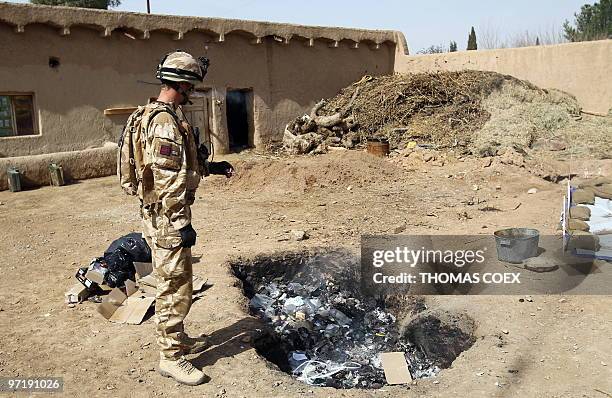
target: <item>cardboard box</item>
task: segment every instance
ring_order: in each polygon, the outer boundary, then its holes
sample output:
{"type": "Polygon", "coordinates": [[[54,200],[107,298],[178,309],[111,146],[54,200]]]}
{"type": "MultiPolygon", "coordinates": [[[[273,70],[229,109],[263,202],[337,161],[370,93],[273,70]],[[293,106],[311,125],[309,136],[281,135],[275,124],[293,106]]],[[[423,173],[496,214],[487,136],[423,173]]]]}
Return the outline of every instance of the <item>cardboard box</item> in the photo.
{"type": "Polygon", "coordinates": [[[129,297],[123,293],[119,288],[114,288],[104,299],[97,309],[97,311],[110,321],[117,323],[140,324],[143,320],[148,310],[155,300],[155,298],[142,296],[136,292],[129,297]]]}
{"type": "MultiPolygon", "coordinates": [[[[139,279],[136,283],[130,280],[125,282],[126,294],[119,288],[112,289],[108,295],[103,299],[102,303],[98,306],[97,311],[109,321],[117,323],[138,324],[142,323],[149,309],[155,303],[157,280],[154,275],[150,273],[139,279]]],[[[198,276],[193,276],[194,295],[205,287],[206,281],[198,276]]]]}
{"type": "Polygon", "coordinates": [[[129,279],[125,281],[125,285],[126,291],[127,296],[130,296],[139,291],[138,286],[136,283],[129,279]]]}

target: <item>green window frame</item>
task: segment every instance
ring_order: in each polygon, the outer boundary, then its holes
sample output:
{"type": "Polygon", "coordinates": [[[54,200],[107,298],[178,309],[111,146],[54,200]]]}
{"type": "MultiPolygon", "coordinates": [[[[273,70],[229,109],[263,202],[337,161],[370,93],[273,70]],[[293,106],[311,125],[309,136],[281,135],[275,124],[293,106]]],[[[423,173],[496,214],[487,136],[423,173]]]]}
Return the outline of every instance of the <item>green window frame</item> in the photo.
{"type": "Polygon", "coordinates": [[[35,115],[33,94],[23,93],[16,93],[6,94],[0,93],[0,137],[22,136],[38,134],[35,115]]]}

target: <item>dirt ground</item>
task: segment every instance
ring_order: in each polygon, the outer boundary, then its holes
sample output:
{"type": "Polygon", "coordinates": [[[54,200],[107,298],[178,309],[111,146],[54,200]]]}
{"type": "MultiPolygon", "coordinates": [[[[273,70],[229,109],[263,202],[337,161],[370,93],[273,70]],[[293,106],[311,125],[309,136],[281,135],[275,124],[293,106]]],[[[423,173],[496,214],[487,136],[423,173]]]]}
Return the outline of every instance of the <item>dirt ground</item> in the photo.
{"type": "MultiPolygon", "coordinates": [[[[4,238],[0,242],[0,376],[64,376],[66,396],[271,397],[394,397],[584,397],[603,398],[612,396],[612,302],[611,296],[533,296],[530,302],[515,296],[426,297],[426,305],[466,312],[476,321],[477,342],[434,378],[419,380],[408,386],[390,386],[377,390],[338,390],[308,386],[279,371],[260,357],[244,338],[255,324],[247,312],[247,303],[226,262],[233,257],[317,247],[345,247],[357,250],[362,233],[445,234],[489,234],[500,228],[516,226],[535,227],[543,233],[555,233],[565,184],[548,182],[519,167],[494,163],[487,167],[482,159],[448,160],[442,167],[425,163],[406,166],[356,151],[295,158],[274,158],[247,153],[229,157],[239,172],[234,178],[212,177],[202,182],[193,212],[199,239],[193,251],[195,273],[209,279],[213,286],[194,304],[185,326],[190,334],[209,333],[215,345],[193,361],[211,377],[209,383],[195,387],[182,386],[156,372],[158,357],[151,318],[141,325],[121,325],[108,322],[96,312],[96,304],[87,302],[70,309],[64,303],[64,291],[73,284],[75,271],[103,252],[113,239],[139,228],[137,201],[121,193],[115,177],[87,180],[60,188],[48,187],[18,193],[0,192],[0,217],[3,221],[4,238]],[[298,242],[288,239],[290,230],[306,230],[311,238],[298,242]],[[481,211],[482,207],[495,207],[500,211],[481,211]],[[527,194],[529,188],[537,188],[536,194],[527,194]]],[[[612,160],[572,160],[573,173],[612,175],[612,160]]]]}

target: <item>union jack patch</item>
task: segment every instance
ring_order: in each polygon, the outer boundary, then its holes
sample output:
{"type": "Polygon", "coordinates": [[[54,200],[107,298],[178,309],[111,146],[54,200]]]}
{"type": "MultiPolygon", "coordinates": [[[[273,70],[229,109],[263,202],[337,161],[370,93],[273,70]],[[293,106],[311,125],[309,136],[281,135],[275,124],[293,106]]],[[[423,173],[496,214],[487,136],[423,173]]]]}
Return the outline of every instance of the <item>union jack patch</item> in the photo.
{"type": "Polygon", "coordinates": [[[160,148],[160,153],[161,155],[170,156],[172,155],[172,146],[168,145],[161,145],[160,148]]]}

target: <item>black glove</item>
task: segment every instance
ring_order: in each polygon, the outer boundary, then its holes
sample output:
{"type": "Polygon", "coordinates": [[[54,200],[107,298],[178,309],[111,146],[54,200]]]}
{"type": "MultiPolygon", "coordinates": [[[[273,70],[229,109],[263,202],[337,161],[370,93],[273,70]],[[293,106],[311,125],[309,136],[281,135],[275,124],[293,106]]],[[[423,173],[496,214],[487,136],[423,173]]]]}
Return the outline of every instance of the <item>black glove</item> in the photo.
{"type": "Polygon", "coordinates": [[[189,248],[195,245],[196,241],[197,234],[195,230],[193,228],[191,224],[188,224],[188,225],[184,227],[179,230],[181,237],[182,243],[182,247],[187,248],[189,248]]]}
{"type": "Polygon", "coordinates": [[[225,161],[220,161],[222,162],[210,162],[209,165],[209,170],[210,174],[224,175],[228,178],[232,176],[234,172],[234,168],[233,167],[229,162],[225,161]]]}
{"type": "Polygon", "coordinates": [[[209,154],[208,149],[204,144],[201,144],[198,148],[197,153],[198,163],[200,167],[200,172],[203,177],[207,177],[210,173],[207,166],[209,162],[208,161],[209,154]]]}

